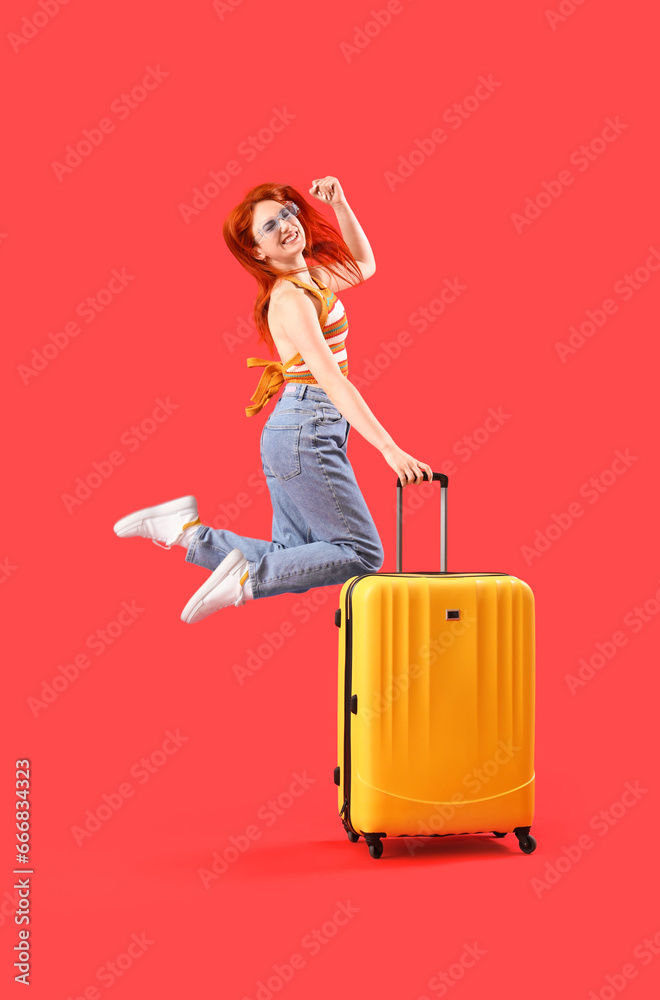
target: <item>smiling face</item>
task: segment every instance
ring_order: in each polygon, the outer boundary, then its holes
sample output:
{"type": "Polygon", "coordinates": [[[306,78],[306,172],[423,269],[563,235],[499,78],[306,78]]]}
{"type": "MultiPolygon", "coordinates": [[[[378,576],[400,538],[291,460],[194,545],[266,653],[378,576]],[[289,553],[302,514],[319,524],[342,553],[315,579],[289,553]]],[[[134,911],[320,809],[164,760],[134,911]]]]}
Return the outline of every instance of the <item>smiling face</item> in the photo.
{"type": "Polygon", "coordinates": [[[306,239],[303,227],[298,217],[294,216],[279,220],[279,226],[265,236],[258,232],[267,220],[275,218],[283,207],[282,203],[272,200],[263,200],[254,205],[252,225],[252,235],[256,242],[255,255],[259,260],[267,260],[274,267],[280,266],[285,270],[293,266],[298,257],[302,258],[302,253],[306,239]]]}

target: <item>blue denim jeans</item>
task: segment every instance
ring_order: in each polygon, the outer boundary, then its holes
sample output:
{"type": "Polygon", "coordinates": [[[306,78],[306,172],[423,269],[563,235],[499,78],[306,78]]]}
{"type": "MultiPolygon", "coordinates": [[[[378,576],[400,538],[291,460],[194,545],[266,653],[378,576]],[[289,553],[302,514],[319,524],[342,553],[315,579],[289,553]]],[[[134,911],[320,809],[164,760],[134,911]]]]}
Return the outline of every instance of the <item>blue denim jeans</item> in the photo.
{"type": "Polygon", "coordinates": [[[352,576],[380,569],[383,563],[383,547],[369,510],[359,488],[346,452],[350,425],[319,386],[291,382],[280,396],[263,428],[261,436],[261,459],[272,503],[273,513],[271,541],[242,536],[231,531],[203,526],[198,529],[187,551],[186,560],[213,570],[233,548],[239,548],[248,561],[253,597],[259,598],[286,593],[301,593],[315,587],[343,583],[352,576]]]}

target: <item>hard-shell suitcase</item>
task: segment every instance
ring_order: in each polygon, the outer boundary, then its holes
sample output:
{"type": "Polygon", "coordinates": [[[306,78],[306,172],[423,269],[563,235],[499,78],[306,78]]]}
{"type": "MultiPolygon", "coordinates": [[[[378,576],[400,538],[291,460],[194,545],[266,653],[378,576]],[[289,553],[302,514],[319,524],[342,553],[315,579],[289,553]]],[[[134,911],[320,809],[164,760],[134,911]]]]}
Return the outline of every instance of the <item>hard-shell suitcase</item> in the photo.
{"type": "Polygon", "coordinates": [[[530,834],[534,805],[535,622],[533,594],[528,584],[506,573],[447,573],[447,475],[433,472],[433,480],[441,483],[441,571],[411,573],[402,571],[402,484],[397,477],[397,572],[374,572],[352,577],[343,585],[335,621],[339,628],[338,762],[335,772],[340,817],[351,843],[363,837],[373,858],[381,857],[384,837],[422,837],[484,832],[500,836],[513,831],[523,852],[532,854],[537,844],[530,834]]]}

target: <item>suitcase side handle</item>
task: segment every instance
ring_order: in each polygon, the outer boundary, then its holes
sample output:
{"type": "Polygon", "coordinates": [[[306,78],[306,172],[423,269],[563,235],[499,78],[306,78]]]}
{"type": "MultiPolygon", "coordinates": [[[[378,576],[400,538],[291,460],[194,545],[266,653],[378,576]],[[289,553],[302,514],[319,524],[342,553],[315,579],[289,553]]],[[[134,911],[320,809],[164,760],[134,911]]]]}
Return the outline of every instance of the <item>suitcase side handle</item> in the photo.
{"type": "MultiPolygon", "coordinates": [[[[440,482],[440,502],[441,508],[440,513],[441,521],[440,544],[440,566],[441,572],[447,572],[447,500],[448,478],[444,473],[433,472],[431,480],[440,482]]],[[[403,505],[402,500],[403,486],[399,477],[397,477],[397,520],[396,543],[396,573],[402,572],[402,547],[403,505]]],[[[422,474],[425,481],[430,480],[425,470],[422,474]]]]}

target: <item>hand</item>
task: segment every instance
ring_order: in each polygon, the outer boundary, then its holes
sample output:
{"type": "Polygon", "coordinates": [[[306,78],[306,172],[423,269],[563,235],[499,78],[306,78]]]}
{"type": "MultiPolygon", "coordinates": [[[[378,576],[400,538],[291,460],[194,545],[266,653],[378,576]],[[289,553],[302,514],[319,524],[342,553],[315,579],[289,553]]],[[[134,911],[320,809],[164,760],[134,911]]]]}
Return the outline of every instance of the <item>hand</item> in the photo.
{"type": "Polygon", "coordinates": [[[325,203],[335,206],[338,204],[345,202],[344,194],[338,179],[332,176],[326,176],[326,177],[315,179],[309,189],[310,193],[325,203]]]}
{"type": "Polygon", "coordinates": [[[383,456],[392,469],[397,472],[403,487],[415,483],[419,484],[425,480],[421,472],[426,471],[429,481],[432,481],[433,471],[429,465],[417,460],[392,443],[385,446],[382,452],[383,456]]]}

